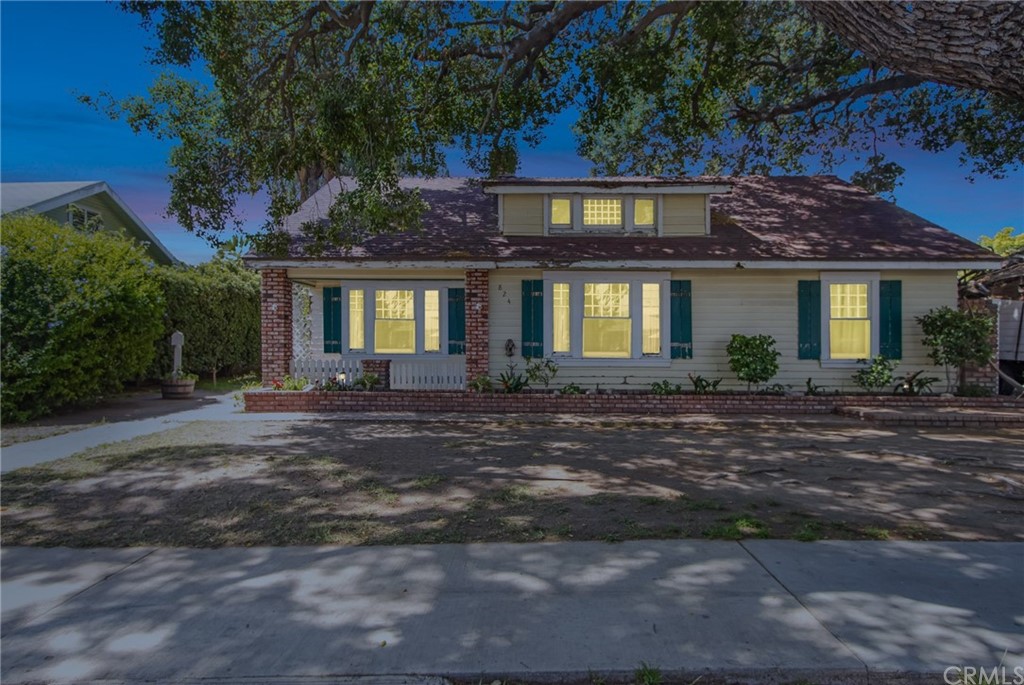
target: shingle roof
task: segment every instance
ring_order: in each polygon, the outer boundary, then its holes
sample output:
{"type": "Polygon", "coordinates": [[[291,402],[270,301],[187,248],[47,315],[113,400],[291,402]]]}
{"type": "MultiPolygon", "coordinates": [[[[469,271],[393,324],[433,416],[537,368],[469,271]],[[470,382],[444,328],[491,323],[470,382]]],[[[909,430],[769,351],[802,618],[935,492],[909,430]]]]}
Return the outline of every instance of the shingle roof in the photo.
{"type": "Polygon", "coordinates": [[[30,182],[4,183],[0,184],[0,215],[24,209],[32,208],[45,202],[102,183],[98,181],[82,181],[80,182],[30,182]]]}
{"type": "MultiPolygon", "coordinates": [[[[939,261],[992,260],[990,253],[974,243],[833,176],[715,178],[713,182],[732,184],[732,193],[711,196],[711,236],[678,237],[574,236],[519,237],[499,234],[496,196],[484,193],[479,178],[406,179],[403,187],[417,187],[430,207],[422,218],[422,231],[373,236],[357,247],[332,249],[312,259],[448,261],[452,260],[533,261],[556,265],[582,261],[667,260],[692,261],[835,261],[858,260],[883,261],[939,261]]],[[[343,183],[337,178],[314,195],[285,222],[285,229],[293,235],[291,258],[306,258],[300,225],[322,220],[343,183]]],[[[706,184],[710,179],[691,179],[706,184]]]]}

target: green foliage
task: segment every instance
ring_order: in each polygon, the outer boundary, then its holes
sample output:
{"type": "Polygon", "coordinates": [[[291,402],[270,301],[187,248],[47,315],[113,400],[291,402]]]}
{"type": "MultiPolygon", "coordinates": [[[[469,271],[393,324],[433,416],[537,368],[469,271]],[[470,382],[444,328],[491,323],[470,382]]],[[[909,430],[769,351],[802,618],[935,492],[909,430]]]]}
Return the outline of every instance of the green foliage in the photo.
{"type": "Polygon", "coordinates": [[[859,387],[869,392],[891,387],[893,382],[893,372],[898,362],[887,358],[883,355],[879,355],[871,360],[861,359],[856,363],[864,365],[853,374],[853,381],[859,387]]]}
{"type": "Polygon", "coordinates": [[[583,393],[583,389],[579,385],[575,383],[569,383],[561,388],[559,391],[559,394],[564,395],[578,395],[583,393]]]}
{"type": "Polygon", "coordinates": [[[480,374],[470,379],[467,385],[469,389],[475,392],[484,393],[493,392],[493,380],[487,375],[480,374]]]}
{"type": "Polygon", "coordinates": [[[369,373],[365,372],[352,383],[355,388],[367,391],[372,391],[382,385],[380,376],[374,373],[369,373]]]}
{"type": "Polygon", "coordinates": [[[672,383],[668,380],[664,380],[659,382],[655,382],[651,384],[651,390],[652,394],[661,396],[682,394],[683,390],[681,385],[672,383]]]}
{"type": "Polygon", "coordinates": [[[953,388],[951,368],[958,368],[970,363],[980,366],[987,364],[992,357],[994,351],[991,336],[994,329],[992,316],[985,312],[956,310],[949,307],[943,307],[929,311],[926,315],[916,318],[924,333],[923,344],[931,349],[929,356],[935,364],[945,366],[947,381],[947,391],[951,392],[953,388]]]}
{"type": "Polygon", "coordinates": [[[976,384],[962,384],[957,392],[957,395],[963,397],[990,397],[993,393],[990,388],[976,384]]]}
{"type": "Polygon", "coordinates": [[[516,364],[509,362],[507,366],[507,370],[502,372],[499,376],[499,382],[502,388],[505,393],[513,394],[520,393],[529,386],[529,379],[522,373],[516,371],[516,364]]]}
{"type": "Polygon", "coordinates": [[[993,237],[981,236],[978,241],[980,245],[989,249],[1001,256],[1009,256],[1017,252],[1024,250],[1024,233],[1014,235],[1014,227],[1007,226],[998,231],[993,237]]]}
{"type": "Polygon", "coordinates": [[[692,384],[694,389],[694,393],[699,395],[706,394],[712,394],[716,392],[723,379],[721,378],[713,380],[703,378],[701,375],[695,375],[689,372],[688,377],[692,384]]]}
{"type": "Polygon", "coordinates": [[[553,381],[558,372],[559,368],[557,364],[550,359],[527,359],[525,372],[530,384],[542,383],[546,388],[553,381]]]}
{"type": "Polygon", "coordinates": [[[805,384],[805,389],[804,396],[819,396],[827,393],[828,386],[821,386],[814,384],[812,378],[808,377],[805,384]]]}
{"type": "Polygon", "coordinates": [[[105,393],[118,391],[124,382],[143,374],[152,362],[154,341],[160,336],[163,304],[159,287],[151,276],[154,267],[140,246],[123,237],[102,231],[83,233],[38,216],[20,216],[3,218],[0,286],[3,327],[2,346],[2,416],[5,421],[22,421],[46,414],[60,407],[87,402],[105,393]]]}
{"type": "Polygon", "coordinates": [[[307,377],[296,377],[294,378],[289,375],[285,375],[282,379],[273,379],[271,388],[276,391],[301,391],[311,384],[307,377]]]}
{"type": "Polygon", "coordinates": [[[893,394],[900,395],[918,396],[926,394],[931,394],[931,386],[940,379],[935,377],[923,376],[924,371],[920,370],[912,373],[908,372],[905,376],[894,388],[893,394]]]}
{"type": "Polygon", "coordinates": [[[182,371],[177,372],[173,372],[166,377],[166,380],[173,381],[198,381],[199,377],[198,374],[182,371]]]}
{"type": "Polygon", "coordinates": [[[354,389],[354,386],[345,381],[339,380],[336,378],[330,378],[324,381],[316,383],[316,389],[324,391],[350,391],[354,389]]]}
{"type": "Polygon", "coordinates": [[[779,367],[777,359],[781,355],[775,348],[775,339],[769,335],[760,335],[748,336],[740,334],[733,334],[725,352],[729,355],[729,365],[739,380],[747,382],[749,391],[751,384],[758,384],[768,382],[778,371],[779,367]]]}
{"type": "Polygon", "coordinates": [[[645,662],[641,662],[640,666],[634,671],[634,685],[661,685],[663,681],[663,676],[661,671],[657,668],[649,665],[645,662]]]}
{"type": "Polygon", "coordinates": [[[173,360],[169,336],[175,331],[183,332],[182,366],[214,376],[222,372],[241,373],[258,369],[260,362],[260,284],[258,275],[246,269],[236,260],[221,258],[195,267],[185,266],[159,267],[154,272],[166,303],[163,336],[156,342],[154,363],[148,374],[152,377],[161,377],[171,372],[173,360]]]}
{"type": "MultiPolygon", "coordinates": [[[[575,130],[579,153],[594,163],[596,173],[799,173],[817,159],[815,171],[828,172],[851,157],[865,163],[854,180],[875,193],[893,190],[903,169],[880,154],[877,142],[888,139],[934,151],[956,148],[972,172],[1000,176],[1019,166],[1024,153],[1024,102],[973,88],[978,79],[949,80],[949,61],[943,63],[943,84],[927,80],[925,59],[911,77],[886,61],[884,52],[867,57],[824,26],[808,3],[783,2],[633,3],[365,3],[349,2],[227,3],[160,3],[130,0],[124,4],[154,36],[153,64],[163,71],[145,94],[119,99],[105,93],[80,98],[89,105],[161,139],[181,141],[172,148],[170,214],[185,228],[210,237],[237,227],[235,202],[263,188],[269,197],[268,220],[257,249],[279,254],[287,240],[274,226],[324,183],[342,175],[354,177],[337,196],[327,224],[304,227],[312,250],[382,232],[416,226],[423,199],[398,183],[401,175],[432,176],[445,173],[447,151],[461,150],[470,169],[492,176],[516,171],[520,147],[536,145],[545,126],[570,107],[581,110],[575,130]],[[181,76],[197,66],[206,72],[194,81],[181,76]]],[[[1007,51],[994,30],[977,32],[977,41],[1007,51]]]]}

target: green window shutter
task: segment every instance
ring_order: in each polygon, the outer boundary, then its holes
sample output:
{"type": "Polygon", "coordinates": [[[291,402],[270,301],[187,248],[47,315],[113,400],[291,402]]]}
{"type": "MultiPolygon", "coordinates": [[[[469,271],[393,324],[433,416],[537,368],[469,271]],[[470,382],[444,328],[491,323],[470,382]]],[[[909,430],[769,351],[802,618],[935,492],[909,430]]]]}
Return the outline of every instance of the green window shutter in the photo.
{"type": "Polygon", "coordinates": [[[670,284],[670,316],[671,336],[670,357],[674,359],[689,359],[693,357],[692,331],[692,295],[691,280],[672,280],[670,284]]]}
{"type": "Polygon", "coordinates": [[[544,354],[543,307],[543,280],[523,280],[522,285],[522,304],[521,353],[524,358],[543,358],[544,354]]]}
{"type": "Polygon", "coordinates": [[[820,359],[821,353],[821,282],[817,280],[800,280],[798,284],[798,359],[820,359]]]}
{"type": "Polygon", "coordinates": [[[342,312],[342,287],[324,287],[323,292],[323,352],[328,353],[342,353],[342,334],[341,330],[342,312]]]}
{"type": "Polygon", "coordinates": [[[880,282],[879,297],[879,314],[880,354],[890,359],[902,359],[902,283],[898,280],[884,280],[880,282]]]}
{"type": "Polygon", "coordinates": [[[466,348],[465,303],[465,288],[447,288],[448,310],[448,354],[455,355],[465,354],[466,348]]]}

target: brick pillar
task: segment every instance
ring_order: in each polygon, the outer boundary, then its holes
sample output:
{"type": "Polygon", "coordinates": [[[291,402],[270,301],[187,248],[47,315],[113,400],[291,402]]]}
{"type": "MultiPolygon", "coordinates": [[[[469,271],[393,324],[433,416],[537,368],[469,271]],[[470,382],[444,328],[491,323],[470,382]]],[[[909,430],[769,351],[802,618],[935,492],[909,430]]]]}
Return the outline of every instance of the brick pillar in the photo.
{"type": "Polygon", "coordinates": [[[261,277],[261,329],[262,381],[264,386],[270,386],[273,379],[279,379],[289,374],[292,355],[293,336],[292,329],[292,285],[285,269],[268,268],[260,271],[261,277]]]}
{"type": "MultiPolygon", "coordinates": [[[[960,371],[959,382],[961,387],[967,385],[976,385],[990,390],[993,395],[998,395],[999,387],[999,377],[995,370],[989,365],[978,366],[971,364],[967,364],[960,371]]],[[[961,298],[959,302],[959,308],[964,311],[980,312],[988,315],[993,318],[993,332],[990,339],[993,351],[993,358],[998,364],[998,329],[999,321],[997,311],[990,300],[976,300],[961,298]]]]}
{"type": "Polygon", "coordinates": [[[489,371],[489,270],[467,270],[465,276],[466,312],[466,376],[468,380],[481,375],[487,375],[489,371]]]}
{"type": "Polygon", "coordinates": [[[367,359],[362,362],[362,370],[364,374],[368,373],[372,373],[378,376],[380,380],[380,384],[377,389],[390,390],[390,369],[391,359],[367,359]]]}

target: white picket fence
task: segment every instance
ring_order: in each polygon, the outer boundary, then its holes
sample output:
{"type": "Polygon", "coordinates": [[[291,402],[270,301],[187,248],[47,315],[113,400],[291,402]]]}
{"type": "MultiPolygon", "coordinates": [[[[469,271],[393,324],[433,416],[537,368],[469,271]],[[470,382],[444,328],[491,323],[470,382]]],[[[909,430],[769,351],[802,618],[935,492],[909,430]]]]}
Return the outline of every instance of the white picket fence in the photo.
{"type": "Polygon", "coordinates": [[[294,358],[291,364],[291,374],[293,378],[306,377],[310,382],[324,381],[336,378],[338,373],[345,373],[347,382],[351,383],[362,375],[361,361],[354,359],[340,359],[294,358]]]}
{"type": "Polygon", "coordinates": [[[390,368],[390,383],[392,389],[421,390],[464,390],[466,386],[465,363],[464,359],[460,357],[452,361],[430,361],[392,360],[390,368]]]}

